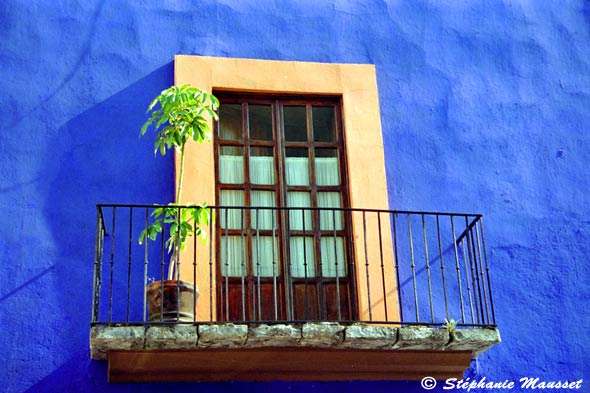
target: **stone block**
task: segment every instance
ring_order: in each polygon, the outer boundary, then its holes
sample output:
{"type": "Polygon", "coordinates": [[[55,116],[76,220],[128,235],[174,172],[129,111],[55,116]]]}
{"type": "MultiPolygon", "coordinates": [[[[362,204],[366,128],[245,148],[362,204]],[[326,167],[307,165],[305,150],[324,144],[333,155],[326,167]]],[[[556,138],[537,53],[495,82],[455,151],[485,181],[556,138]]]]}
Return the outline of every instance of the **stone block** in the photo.
{"type": "Polygon", "coordinates": [[[139,350],[144,348],[145,336],[145,328],[142,326],[95,326],[91,328],[90,341],[91,357],[96,360],[106,359],[108,351],[117,350],[139,350]]]}
{"type": "Polygon", "coordinates": [[[302,326],[302,339],[299,345],[318,347],[332,347],[341,345],[344,339],[344,326],[337,323],[329,322],[322,322],[318,323],[307,323],[302,326]]]}
{"type": "Polygon", "coordinates": [[[302,334],[302,329],[289,324],[266,325],[265,324],[248,329],[248,336],[246,346],[253,347],[280,346],[297,346],[301,340],[302,334]]]}
{"type": "Polygon", "coordinates": [[[398,333],[398,340],[392,349],[407,350],[443,350],[448,343],[449,343],[450,337],[448,329],[444,328],[432,328],[424,326],[413,326],[409,327],[400,327],[398,333]]]}
{"type": "Polygon", "coordinates": [[[171,326],[150,326],[146,331],[145,349],[195,349],[198,340],[197,327],[192,325],[173,325],[171,326]]]}
{"type": "Polygon", "coordinates": [[[451,334],[451,339],[447,346],[447,350],[468,350],[472,351],[474,357],[476,357],[487,350],[494,345],[501,342],[499,331],[496,329],[456,329],[451,334]]]}
{"type": "Polygon", "coordinates": [[[213,348],[217,347],[224,348],[243,347],[246,341],[248,333],[248,325],[236,325],[232,323],[216,323],[218,324],[204,325],[200,325],[198,328],[198,335],[199,337],[197,346],[204,348],[213,348]]]}
{"type": "Polygon", "coordinates": [[[368,349],[389,349],[397,342],[398,329],[394,327],[388,327],[354,324],[345,328],[343,346],[351,348],[368,349]]]}

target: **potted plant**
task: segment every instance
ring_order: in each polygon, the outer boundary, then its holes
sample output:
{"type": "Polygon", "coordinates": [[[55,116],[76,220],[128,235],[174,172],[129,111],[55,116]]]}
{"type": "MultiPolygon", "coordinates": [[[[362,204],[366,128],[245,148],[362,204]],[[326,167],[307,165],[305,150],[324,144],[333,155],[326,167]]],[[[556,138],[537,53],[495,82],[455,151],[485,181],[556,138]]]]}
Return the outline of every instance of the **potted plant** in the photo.
{"type": "Polygon", "coordinates": [[[206,239],[206,231],[201,229],[201,225],[208,225],[211,220],[210,213],[205,204],[186,203],[181,206],[185,151],[185,145],[190,140],[200,143],[211,140],[211,131],[209,120],[218,118],[215,112],[220,103],[215,96],[190,85],[173,86],[164,90],[152,101],[147,110],[149,117],[142,127],[140,135],[144,135],[152,127],[156,132],[154,147],[154,153],[164,156],[168,150],[173,149],[180,155],[180,161],[175,198],[174,202],[154,209],[151,223],[141,232],[139,242],[156,239],[159,234],[165,236],[166,229],[170,232],[165,244],[170,256],[167,278],[149,284],[146,289],[149,318],[149,322],[174,320],[187,321],[194,321],[194,305],[198,296],[198,289],[192,283],[180,280],[180,253],[184,248],[187,238],[193,235],[206,239]]]}

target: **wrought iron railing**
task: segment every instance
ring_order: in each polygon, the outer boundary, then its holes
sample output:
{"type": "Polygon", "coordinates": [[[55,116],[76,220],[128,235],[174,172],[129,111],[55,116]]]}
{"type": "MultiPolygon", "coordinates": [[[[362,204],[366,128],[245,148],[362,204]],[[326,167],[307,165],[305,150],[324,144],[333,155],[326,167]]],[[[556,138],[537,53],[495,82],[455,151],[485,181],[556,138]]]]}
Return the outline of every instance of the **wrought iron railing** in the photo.
{"type": "MultiPolygon", "coordinates": [[[[178,260],[174,260],[165,245],[170,235],[170,224],[152,241],[139,243],[139,233],[153,222],[152,212],[160,205],[99,204],[97,208],[96,241],[92,312],[92,325],[126,324],[130,325],[210,323],[225,321],[240,323],[299,323],[310,321],[362,322],[380,324],[443,326],[446,321],[455,320],[460,327],[491,327],[496,325],[489,265],[485,249],[484,229],[481,214],[469,214],[348,208],[257,207],[207,206],[212,218],[211,224],[200,228],[207,235],[205,240],[189,237],[178,260]],[[165,298],[166,267],[172,260],[182,262],[180,277],[197,296],[190,297],[192,314],[187,317],[177,313],[175,318],[165,318],[162,302],[159,310],[148,312],[149,303],[146,288],[152,281],[161,298],[165,298]]],[[[194,208],[189,206],[177,206],[178,210],[194,208]]]]}

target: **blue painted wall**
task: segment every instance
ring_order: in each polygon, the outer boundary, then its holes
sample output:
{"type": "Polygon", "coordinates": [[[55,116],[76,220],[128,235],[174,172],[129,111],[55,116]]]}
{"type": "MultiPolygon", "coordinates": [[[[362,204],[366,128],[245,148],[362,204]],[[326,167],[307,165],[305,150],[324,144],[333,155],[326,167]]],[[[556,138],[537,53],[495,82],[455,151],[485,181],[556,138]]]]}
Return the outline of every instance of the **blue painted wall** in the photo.
{"type": "MultiPolygon", "coordinates": [[[[374,63],[377,69],[391,206],[400,209],[471,211],[484,213],[497,313],[504,342],[479,358],[466,376],[498,381],[517,380],[524,376],[563,380],[585,379],[583,388],[590,392],[590,278],[590,163],[590,5],[588,1],[383,1],[377,0],[281,1],[207,0],[196,2],[146,1],[43,1],[5,0],[0,3],[0,307],[1,392],[67,392],[164,391],[173,386],[107,385],[105,363],[90,361],[88,348],[95,210],[96,202],[166,202],[172,198],[172,160],[153,158],[150,138],[137,139],[147,104],[156,93],[173,83],[173,54],[187,54],[304,61],[374,63]]],[[[389,383],[177,385],[196,391],[357,391],[361,390],[423,392],[416,382],[389,383]]]]}

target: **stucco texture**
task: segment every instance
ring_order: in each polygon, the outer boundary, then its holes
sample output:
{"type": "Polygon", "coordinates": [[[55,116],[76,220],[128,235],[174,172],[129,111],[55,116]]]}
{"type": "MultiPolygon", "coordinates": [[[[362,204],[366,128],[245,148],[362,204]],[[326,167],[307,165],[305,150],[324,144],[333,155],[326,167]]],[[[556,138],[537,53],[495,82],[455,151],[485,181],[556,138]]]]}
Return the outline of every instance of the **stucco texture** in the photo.
{"type": "Polygon", "coordinates": [[[382,1],[378,0],[274,1],[235,0],[187,2],[149,1],[41,1],[7,0],[0,2],[0,215],[0,304],[1,392],[29,392],[208,391],[324,391],[423,392],[419,382],[298,383],[171,385],[107,385],[105,362],[90,361],[88,342],[91,301],[95,203],[137,203],[170,202],[173,196],[173,157],[154,158],[150,138],[137,138],[150,99],[174,81],[173,55],[180,54],[275,60],[375,64],[379,94],[389,206],[398,209],[483,212],[497,317],[503,341],[475,361],[465,377],[495,381],[514,380],[529,376],[549,380],[584,380],[582,391],[590,391],[590,313],[590,196],[590,129],[590,4],[586,1],[382,1]]]}

